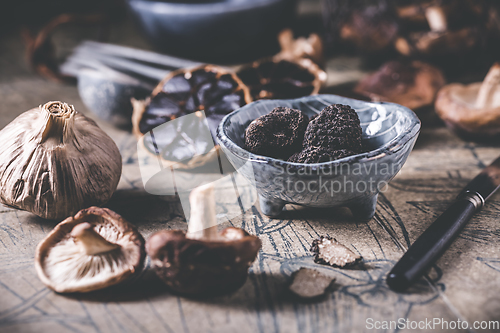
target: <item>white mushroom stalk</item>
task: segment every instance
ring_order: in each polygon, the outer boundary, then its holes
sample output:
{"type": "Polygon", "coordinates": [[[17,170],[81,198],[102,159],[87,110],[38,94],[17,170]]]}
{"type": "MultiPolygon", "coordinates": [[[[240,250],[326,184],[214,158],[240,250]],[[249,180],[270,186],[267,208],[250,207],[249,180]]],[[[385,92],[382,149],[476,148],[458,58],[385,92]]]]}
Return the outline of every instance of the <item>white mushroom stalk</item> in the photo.
{"type": "Polygon", "coordinates": [[[215,240],[219,238],[219,235],[217,231],[216,207],[213,183],[212,185],[211,183],[194,188],[190,194],[189,199],[191,207],[191,213],[186,237],[192,239],[215,240]]]}
{"type": "Polygon", "coordinates": [[[430,27],[432,31],[439,32],[443,32],[447,30],[447,21],[446,16],[442,7],[436,6],[430,6],[432,7],[428,7],[425,11],[425,16],[430,27]]]}
{"type": "Polygon", "coordinates": [[[83,252],[87,255],[98,255],[110,252],[120,247],[120,245],[109,242],[96,232],[91,223],[85,222],[77,225],[72,229],[71,235],[79,246],[82,252],[83,252]]]}
{"type": "Polygon", "coordinates": [[[499,87],[500,83],[500,63],[496,62],[490,69],[479,89],[478,95],[475,103],[475,107],[479,109],[483,109],[488,107],[493,106],[495,93],[499,87]]]}

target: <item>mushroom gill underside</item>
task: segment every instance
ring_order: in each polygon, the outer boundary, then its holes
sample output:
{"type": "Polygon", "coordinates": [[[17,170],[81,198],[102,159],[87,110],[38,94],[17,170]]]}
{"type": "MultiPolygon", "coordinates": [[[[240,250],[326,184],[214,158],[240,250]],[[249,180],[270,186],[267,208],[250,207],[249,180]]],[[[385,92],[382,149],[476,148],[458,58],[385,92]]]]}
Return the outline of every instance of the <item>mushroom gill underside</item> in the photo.
{"type": "Polygon", "coordinates": [[[112,245],[107,251],[93,254],[86,253],[79,244],[79,241],[70,235],[66,236],[54,246],[48,250],[42,264],[45,275],[50,281],[55,290],[59,292],[67,292],[93,290],[98,286],[104,287],[107,283],[116,282],[134,273],[135,269],[130,263],[132,258],[140,257],[140,254],[135,247],[129,247],[123,239],[118,240],[117,231],[108,226],[101,225],[94,228],[94,231],[100,235],[104,241],[112,245]]]}

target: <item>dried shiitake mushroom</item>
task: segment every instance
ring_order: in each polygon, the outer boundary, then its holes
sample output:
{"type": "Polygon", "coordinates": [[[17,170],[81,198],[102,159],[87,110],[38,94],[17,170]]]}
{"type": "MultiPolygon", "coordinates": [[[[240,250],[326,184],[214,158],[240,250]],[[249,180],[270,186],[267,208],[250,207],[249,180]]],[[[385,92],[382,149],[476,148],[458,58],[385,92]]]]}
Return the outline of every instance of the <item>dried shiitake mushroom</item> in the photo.
{"type": "Polygon", "coordinates": [[[460,134],[472,139],[481,139],[500,135],[500,63],[495,63],[486,76],[483,82],[474,83],[466,85],[456,83],[447,85],[440,90],[436,99],[435,108],[437,113],[451,129],[460,134]]]}
{"type": "Polygon", "coordinates": [[[37,247],[35,258],[35,266],[38,276],[47,287],[59,293],[88,292],[114,285],[127,279],[138,273],[142,270],[145,257],[144,240],[136,228],[116,213],[106,208],[90,207],[79,212],[73,217],[68,218],[57,225],[37,247]]]}
{"type": "Polygon", "coordinates": [[[362,79],[355,88],[354,91],[370,98],[375,101],[386,101],[400,104],[414,110],[426,106],[433,104],[438,91],[445,83],[444,75],[438,68],[420,61],[404,62],[394,60],[387,62],[380,67],[378,71],[362,79]]]}
{"type": "Polygon", "coordinates": [[[0,201],[9,206],[28,211],[43,218],[52,219],[61,219],[73,214],[83,208],[104,203],[109,199],[117,187],[121,174],[122,163],[119,151],[113,140],[90,119],[75,111],[74,107],[63,102],[53,101],[23,113],[0,131],[0,139],[2,143],[0,147],[0,201]]]}
{"type": "Polygon", "coordinates": [[[288,99],[317,94],[323,84],[326,80],[326,73],[317,66],[311,59],[306,58],[290,59],[286,53],[269,58],[258,60],[248,65],[243,66],[237,73],[245,85],[249,87],[253,99],[288,99]]]}
{"type": "Polygon", "coordinates": [[[397,51],[404,55],[409,56],[417,55],[426,56],[440,56],[457,55],[462,56],[464,52],[469,51],[476,47],[481,39],[481,22],[482,9],[467,1],[461,1],[459,5],[458,2],[448,2],[447,4],[433,3],[428,3],[421,5],[419,14],[423,13],[427,22],[428,29],[417,31],[411,31],[405,36],[400,36],[395,42],[395,47],[397,51]]]}
{"type": "Polygon", "coordinates": [[[200,296],[225,294],[236,290],[243,285],[246,280],[249,267],[255,259],[261,246],[261,242],[258,237],[250,235],[242,229],[230,227],[225,229],[220,233],[217,232],[215,205],[213,185],[209,184],[195,188],[190,194],[191,214],[187,234],[180,230],[163,230],[156,233],[147,241],[146,250],[159,277],[175,292],[193,297],[200,296]]]}
{"type": "Polygon", "coordinates": [[[472,49],[476,46],[480,36],[479,31],[476,29],[467,27],[453,31],[441,31],[419,32],[411,32],[406,38],[402,37],[398,38],[395,43],[396,49],[402,54],[408,56],[414,55],[435,56],[443,56],[455,54],[461,54],[472,49]]]}
{"type": "Polygon", "coordinates": [[[337,50],[340,42],[353,46],[361,52],[371,53],[384,51],[391,47],[394,40],[397,36],[399,28],[397,20],[390,2],[386,0],[323,0],[323,16],[326,29],[326,38],[331,50],[337,50]]]}
{"type": "Polygon", "coordinates": [[[190,168],[201,165],[216,158],[218,146],[202,156],[194,152],[203,151],[207,145],[213,145],[213,141],[205,136],[207,124],[213,139],[218,124],[226,114],[252,101],[248,89],[234,73],[214,65],[205,65],[191,69],[181,69],[173,72],[163,79],[153,91],[150,97],[144,101],[133,101],[134,107],[132,119],[134,134],[140,139],[140,146],[152,154],[159,155],[165,165],[173,165],[180,168],[190,168]],[[175,128],[159,135],[146,135],[156,128],[174,119],[178,120],[175,128]],[[186,115],[195,115],[196,117],[181,118],[186,115]]]}

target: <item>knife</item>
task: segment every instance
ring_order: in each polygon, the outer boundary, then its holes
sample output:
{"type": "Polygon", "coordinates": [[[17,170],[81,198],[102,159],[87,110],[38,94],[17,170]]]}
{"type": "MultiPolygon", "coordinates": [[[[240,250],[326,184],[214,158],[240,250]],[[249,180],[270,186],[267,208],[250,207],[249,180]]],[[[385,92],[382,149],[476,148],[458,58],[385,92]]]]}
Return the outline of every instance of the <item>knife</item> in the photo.
{"type": "Polygon", "coordinates": [[[460,193],[453,204],[441,215],[424,232],[410,247],[389,273],[386,279],[387,284],[393,291],[404,291],[423,275],[424,272],[441,256],[472,217],[497,190],[500,186],[500,157],[499,157],[474,178],[460,193]]]}

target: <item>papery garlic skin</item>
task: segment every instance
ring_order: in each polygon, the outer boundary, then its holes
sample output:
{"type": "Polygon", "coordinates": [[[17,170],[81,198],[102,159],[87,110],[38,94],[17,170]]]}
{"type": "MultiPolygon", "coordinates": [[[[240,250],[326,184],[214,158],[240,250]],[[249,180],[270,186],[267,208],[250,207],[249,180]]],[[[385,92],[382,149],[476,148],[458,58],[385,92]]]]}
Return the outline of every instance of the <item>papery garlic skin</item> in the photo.
{"type": "Polygon", "coordinates": [[[25,112],[0,131],[0,201],[9,206],[28,211],[45,219],[62,219],[90,206],[98,206],[108,201],[118,185],[121,174],[122,165],[121,156],[115,143],[94,121],[75,111],[74,107],[62,102],[49,102],[42,106],[25,112]]]}

